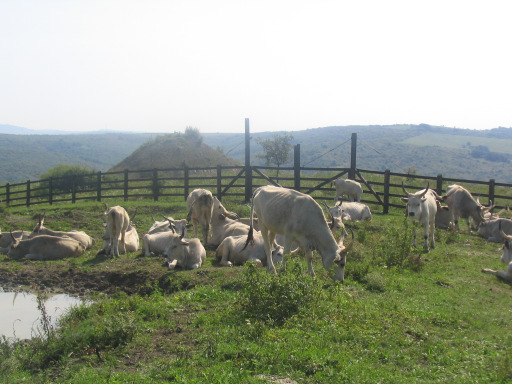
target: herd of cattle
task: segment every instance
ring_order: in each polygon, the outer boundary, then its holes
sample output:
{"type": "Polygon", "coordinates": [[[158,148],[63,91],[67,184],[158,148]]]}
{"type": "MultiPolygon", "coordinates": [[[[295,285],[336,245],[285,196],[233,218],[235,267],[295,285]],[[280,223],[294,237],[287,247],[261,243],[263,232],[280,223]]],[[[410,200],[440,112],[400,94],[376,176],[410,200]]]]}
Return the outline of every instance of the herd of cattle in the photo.
{"type": "MultiPolygon", "coordinates": [[[[371,212],[368,206],[360,202],[363,191],[360,183],[347,179],[336,179],[330,184],[336,188],[335,205],[331,207],[324,203],[328,216],[327,220],[321,206],[310,196],[291,189],[267,185],[256,189],[252,197],[251,213],[249,218],[240,218],[236,213],[228,211],[212,193],[205,189],[196,189],[189,194],[186,201],[188,214],[186,219],[177,220],[170,217],[154,222],[142,239],[143,256],[163,255],[169,268],[173,269],[178,266],[185,269],[199,268],[206,259],[206,247],[216,247],[216,258],[222,266],[242,265],[248,260],[265,267],[272,273],[276,273],[275,264],[283,261],[283,255],[295,253],[299,248],[305,252],[309,273],[314,276],[312,261],[314,250],[320,254],[324,268],[329,271],[334,280],[343,281],[347,254],[354,242],[353,232],[349,244],[345,246],[344,241],[348,235],[343,222],[371,220],[371,212]],[[187,227],[192,223],[195,237],[187,237],[187,227]],[[339,201],[345,194],[350,201],[339,201]],[[202,243],[198,238],[199,228],[202,233],[202,243]],[[340,232],[339,241],[335,238],[340,232]]],[[[426,189],[411,193],[402,186],[405,195],[401,200],[406,203],[406,214],[412,222],[417,221],[423,228],[424,252],[435,247],[435,227],[459,229],[459,218],[466,219],[469,233],[474,228],[478,234],[490,241],[503,243],[501,261],[509,266],[506,271],[482,270],[512,283],[512,219],[500,217],[506,210],[493,214],[493,206],[485,207],[466,189],[458,184],[447,187],[446,195],[440,196],[427,185],[426,189]]],[[[54,231],[45,227],[43,215],[32,232],[18,230],[0,234],[0,252],[13,259],[52,260],[79,256],[92,247],[94,240],[83,231],[54,231]]],[[[126,210],[120,206],[109,207],[105,204],[105,227],[102,252],[117,258],[121,253],[134,252],[139,249],[139,236],[126,210]]],[[[413,245],[416,246],[416,231],[413,225],[413,245]]]]}

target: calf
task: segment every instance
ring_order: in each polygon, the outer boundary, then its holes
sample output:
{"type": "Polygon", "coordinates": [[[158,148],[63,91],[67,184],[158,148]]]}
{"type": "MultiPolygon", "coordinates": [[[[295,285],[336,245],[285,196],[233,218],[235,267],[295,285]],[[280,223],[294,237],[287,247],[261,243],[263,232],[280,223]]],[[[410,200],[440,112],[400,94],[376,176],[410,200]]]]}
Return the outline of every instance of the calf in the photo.
{"type": "Polygon", "coordinates": [[[194,189],[187,197],[186,202],[188,213],[187,218],[187,222],[191,221],[194,227],[194,236],[198,237],[198,226],[201,227],[203,234],[203,244],[207,244],[213,211],[213,196],[211,192],[205,189],[194,189]]]}
{"type": "Polygon", "coordinates": [[[61,237],[45,235],[41,235],[25,240],[21,240],[12,236],[12,244],[8,247],[7,256],[10,258],[19,260],[19,259],[42,260],[54,260],[72,257],[77,257],[81,255],[85,252],[85,246],[75,239],[68,237],[61,237]]]}
{"type": "Polygon", "coordinates": [[[177,265],[184,269],[195,269],[200,267],[206,258],[206,250],[198,238],[186,239],[182,236],[175,233],[170,236],[167,246],[164,251],[164,254],[167,258],[169,269],[174,269],[177,265]]]}
{"type": "MultiPolygon", "coordinates": [[[[402,188],[407,197],[402,197],[402,201],[407,203],[407,212],[412,225],[416,219],[424,228],[424,251],[429,253],[429,244],[428,240],[430,235],[431,248],[435,248],[435,242],[434,238],[435,230],[435,218],[437,210],[436,198],[437,194],[429,189],[429,186],[425,189],[412,194],[407,192],[402,182],[402,188]]],[[[413,246],[416,247],[416,230],[413,226],[413,246]]]]}
{"type": "MultiPolygon", "coordinates": [[[[232,236],[228,236],[221,242],[216,251],[216,257],[220,264],[224,266],[242,265],[248,261],[251,261],[260,266],[266,265],[266,256],[263,243],[263,238],[260,233],[254,233],[254,243],[244,249],[245,242],[247,237],[246,235],[232,236]]],[[[283,247],[278,246],[272,250],[272,259],[274,264],[282,262],[283,258],[283,247]]]]}
{"type": "Polygon", "coordinates": [[[336,193],[334,200],[335,205],[338,201],[338,198],[344,196],[342,195],[347,195],[350,201],[355,201],[360,202],[363,190],[360,183],[353,180],[347,179],[339,178],[335,180],[331,180],[331,187],[335,185],[336,193]]]}
{"type": "Polygon", "coordinates": [[[493,274],[498,277],[509,283],[512,283],[512,235],[506,235],[500,228],[500,233],[504,242],[503,248],[502,249],[503,253],[500,259],[501,262],[507,265],[506,271],[498,270],[487,269],[483,269],[482,272],[487,273],[493,274]]]}
{"type": "Polygon", "coordinates": [[[124,208],[120,206],[114,206],[109,209],[107,204],[104,202],[105,210],[104,214],[106,217],[106,228],[109,238],[109,242],[112,256],[119,257],[119,245],[121,245],[121,252],[126,254],[126,232],[130,223],[130,219],[128,214],[124,208]]]}
{"type": "Polygon", "coordinates": [[[64,236],[70,237],[80,242],[84,245],[85,249],[90,249],[93,244],[93,239],[83,231],[75,231],[77,230],[69,231],[57,231],[44,227],[44,221],[45,217],[40,215],[38,224],[34,228],[28,237],[28,238],[32,238],[36,236],[44,235],[61,237],[64,236]]]}

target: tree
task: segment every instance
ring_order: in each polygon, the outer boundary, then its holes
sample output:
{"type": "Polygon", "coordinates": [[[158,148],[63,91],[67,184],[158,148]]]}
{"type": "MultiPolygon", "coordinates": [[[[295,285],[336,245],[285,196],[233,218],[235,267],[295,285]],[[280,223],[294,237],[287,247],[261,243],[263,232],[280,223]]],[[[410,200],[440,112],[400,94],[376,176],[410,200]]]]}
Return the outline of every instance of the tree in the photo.
{"type": "MultiPolygon", "coordinates": [[[[76,189],[81,189],[83,190],[95,187],[95,178],[91,179],[91,175],[96,172],[87,166],[60,164],[49,170],[40,177],[43,180],[53,178],[53,190],[66,193],[71,193],[73,189],[73,182],[76,189]]],[[[49,187],[48,181],[42,184],[47,188],[49,187]]]]}
{"type": "Polygon", "coordinates": [[[291,135],[280,135],[274,134],[272,138],[262,139],[257,139],[257,143],[262,146],[264,153],[255,156],[265,160],[267,166],[273,164],[277,166],[277,171],[276,178],[278,183],[279,179],[279,170],[280,166],[288,161],[292,145],[290,142],[294,137],[291,135]]]}

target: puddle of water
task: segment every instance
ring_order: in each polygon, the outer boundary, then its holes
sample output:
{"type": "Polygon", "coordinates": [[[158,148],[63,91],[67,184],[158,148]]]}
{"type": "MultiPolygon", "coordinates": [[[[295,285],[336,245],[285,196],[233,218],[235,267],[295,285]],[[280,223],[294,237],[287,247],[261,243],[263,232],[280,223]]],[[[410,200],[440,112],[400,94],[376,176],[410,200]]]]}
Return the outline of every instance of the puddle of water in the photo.
{"type": "MultiPolygon", "coordinates": [[[[39,334],[41,314],[37,307],[37,300],[35,295],[27,292],[4,292],[0,287],[0,336],[4,336],[8,339],[28,339],[39,334]]],[[[45,306],[47,314],[51,319],[52,326],[54,326],[59,317],[66,313],[72,306],[80,305],[83,301],[80,299],[64,294],[58,294],[49,297],[45,302],[45,306]]]]}

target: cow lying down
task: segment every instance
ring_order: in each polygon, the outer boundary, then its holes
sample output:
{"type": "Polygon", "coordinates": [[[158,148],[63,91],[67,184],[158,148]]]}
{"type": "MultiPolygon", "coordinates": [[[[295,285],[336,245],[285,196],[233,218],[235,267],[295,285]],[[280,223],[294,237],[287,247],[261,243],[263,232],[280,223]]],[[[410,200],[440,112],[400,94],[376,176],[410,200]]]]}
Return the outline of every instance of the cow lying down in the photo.
{"type": "MultiPolygon", "coordinates": [[[[251,261],[260,266],[266,266],[267,264],[263,238],[260,232],[254,232],[254,243],[248,245],[244,250],[247,235],[231,236],[225,238],[218,247],[216,251],[216,257],[222,266],[244,265],[247,261],[251,261]]],[[[278,246],[272,250],[272,259],[274,264],[283,262],[283,246],[278,246]]]]}
{"type": "Polygon", "coordinates": [[[13,236],[13,242],[8,248],[7,257],[17,260],[23,259],[38,260],[56,260],[71,257],[77,257],[81,255],[85,252],[85,246],[78,241],[70,237],[61,237],[45,235],[41,235],[30,239],[21,240],[13,236]]]}
{"type": "Polygon", "coordinates": [[[508,219],[503,219],[499,218],[497,219],[493,219],[482,222],[478,227],[478,235],[492,242],[503,242],[503,237],[500,232],[504,232],[507,236],[507,234],[512,234],[512,220],[508,219]]]}
{"type": "Polygon", "coordinates": [[[507,265],[506,271],[498,270],[487,269],[483,269],[482,272],[487,273],[493,274],[499,278],[509,283],[512,283],[512,236],[506,234],[500,229],[500,233],[504,242],[503,249],[502,247],[503,253],[500,259],[501,262],[507,265]]]}
{"type": "Polygon", "coordinates": [[[18,230],[14,231],[11,231],[11,234],[7,233],[1,233],[1,230],[0,233],[0,254],[7,254],[9,247],[12,243],[13,241],[13,237],[22,240],[29,238],[30,232],[27,231],[18,230]]]}
{"type": "Polygon", "coordinates": [[[196,238],[188,239],[184,238],[183,233],[181,235],[174,233],[170,236],[166,247],[163,254],[166,256],[165,263],[168,265],[169,269],[174,269],[178,266],[184,269],[195,269],[200,267],[206,258],[206,251],[200,240],[196,238]]]}

